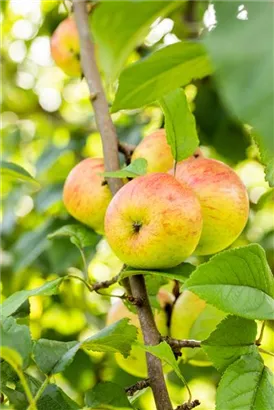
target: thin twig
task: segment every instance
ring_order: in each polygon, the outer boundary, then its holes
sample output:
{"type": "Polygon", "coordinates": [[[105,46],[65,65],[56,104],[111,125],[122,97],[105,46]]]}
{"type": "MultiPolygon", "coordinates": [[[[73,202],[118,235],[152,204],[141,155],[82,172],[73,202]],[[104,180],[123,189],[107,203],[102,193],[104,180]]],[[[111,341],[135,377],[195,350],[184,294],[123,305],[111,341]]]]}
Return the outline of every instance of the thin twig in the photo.
{"type": "Polygon", "coordinates": [[[109,280],[104,281],[100,282],[97,282],[91,285],[90,286],[90,291],[97,291],[101,289],[105,289],[118,282],[120,275],[120,273],[109,280]]]}
{"type": "Polygon", "coordinates": [[[196,400],[189,402],[185,403],[182,405],[178,406],[175,410],[191,410],[196,407],[200,405],[201,404],[199,400],[196,399],[196,400]]]}
{"type": "Polygon", "coordinates": [[[125,389],[126,392],[128,396],[133,396],[136,392],[144,389],[150,386],[150,382],[148,378],[137,382],[133,385],[125,389]]]}
{"type": "Polygon", "coordinates": [[[260,352],[271,356],[274,357],[274,353],[266,350],[262,348],[258,348],[258,349],[260,352]]]}
{"type": "Polygon", "coordinates": [[[163,336],[162,339],[163,340],[167,342],[171,347],[172,348],[200,348],[201,346],[201,341],[199,341],[191,339],[183,339],[181,340],[172,338],[172,337],[167,336],[163,336]]]}
{"type": "MultiPolygon", "coordinates": [[[[95,57],[95,47],[92,36],[89,29],[89,22],[86,4],[81,0],[73,0],[74,8],[74,14],[80,40],[81,60],[82,69],[89,87],[90,95],[92,96],[91,101],[94,111],[96,123],[102,139],[105,165],[106,171],[114,171],[119,170],[118,139],[109,111],[108,103],[105,95],[95,57]]],[[[160,335],[157,329],[149,301],[143,276],[137,275],[129,279],[132,292],[132,296],[137,299],[143,300],[142,306],[137,306],[139,319],[145,343],[149,345],[155,345],[159,343],[160,339],[160,335]]],[[[157,410],[172,410],[172,405],[170,400],[165,382],[161,361],[147,352],[147,358],[148,372],[157,410]]],[[[108,183],[113,195],[122,187],[123,183],[121,179],[109,178],[108,183]]]]}
{"type": "Polygon", "coordinates": [[[136,147],[133,145],[125,143],[118,141],[118,148],[119,152],[120,152],[124,155],[126,164],[129,165],[131,161],[131,159],[133,152],[136,147]]]}

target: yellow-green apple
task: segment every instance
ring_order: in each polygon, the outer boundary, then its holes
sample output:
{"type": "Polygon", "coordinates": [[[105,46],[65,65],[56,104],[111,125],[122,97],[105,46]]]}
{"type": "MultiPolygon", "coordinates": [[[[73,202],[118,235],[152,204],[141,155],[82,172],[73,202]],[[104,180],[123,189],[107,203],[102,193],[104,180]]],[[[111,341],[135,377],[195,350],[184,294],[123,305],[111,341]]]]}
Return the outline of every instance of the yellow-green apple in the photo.
{"type": "MultiPolygon", "coordinates": [[[[205,340],[216,327],[219,322],[225,317],[225,314],[214,307],[208,304],[193,293],[185,289],[176,301],[172,311],[170,329],[170,336],[177,339],[188,339],[205,340]]],[[[211,364],[203,350],[198,348],[192,349],[187,348],[182,349],[183,359],[191,364],[198,366],[210,366],[211,364]]]]}
{"type": "Polygon", "coordinates": [[[148,173],[155,172],[167,172],[173,165],[174,160],[172,154],[171,149],[166,139],[166,134],[164,129],[159,129],[154,132],[143,139],[135,149],[132,156],[132,160],[139,158],[145,158],[148,164],[147,171],[148,173]]]}
{"type": "Polygon", "coordinates": [[[104,163],[102,158],[87,158],[76,165],[70,172],[65,182],[63,193],[63,201],[68,212],[77,220],[89,226],[99,233],[103,233],[104,229],[104,219],[106,211],[112,197],[110,190],[103,177],[98,174],[104,172],[104,163]]]}
{"type": "MultiPolygon", "coordinates": [[[[116,361],[121,368],[129,373],[138,377],[146,377],[147,373],[146,359],[144,350],[136,345],[132,347],[129,357],[125,358],[121,354],[117,353],[115,355],[116,361]]],[[[141,343],[143,340],[138,316],[129,310],[120,299],[114,303],[108,313],[107,320],[107,325],[109,325],[124,318],[129,318],[131,324],[137,327],[138,331],[138,339],[141,343]]],[[[171,293],[164,289],[161,288],[157,296],[161,309],[156,309],[154,317],[158,329],[162,336],[168,336],[168,317],[165,308],[168,304],[172,304],[174,300],[174,297],[171,293]]]]}
{"type": "Polygon", "coordinates": [[[179,264],[192,254],[198,243],[202,228],[202,218],[200,204],[192,189],[185,185],[180,183],[172,176],[165,173],[154,173],[134,179],[122,187],[114,197],[110,203],[105,216],[105,233],[109,244],[118,258],[126,264],[136,268],[157,269],[172,267],[179,264]]]}
{"type": "Polygon", "coordinates": [[[80,46],[78,33],[77,29],[76,24],[73,17],[68,17],[60,23],[54,32],[51,38],[51,54],[56,64],[67,74],[71,76],[78,76],[81,74],[80,57],[80,46]]]}
{"type": "MultiPolygon", "coordinates": [[[[178,163],[176,169],[176,176],[177,180],[189,186],[196,194],[201,204],[203,220],[203,227],[201,237],[198,245],[194,253],[198,255],[204,255],[216,253],[230,246],[237,238],[243,230],[247,222],[249,211],[249,203],[246,189],[239,177],[229,166],[217,160],[193,156],[188,159],[178,163]]],[[[169,172],[173,175],[173,169],[169,172]]]]}

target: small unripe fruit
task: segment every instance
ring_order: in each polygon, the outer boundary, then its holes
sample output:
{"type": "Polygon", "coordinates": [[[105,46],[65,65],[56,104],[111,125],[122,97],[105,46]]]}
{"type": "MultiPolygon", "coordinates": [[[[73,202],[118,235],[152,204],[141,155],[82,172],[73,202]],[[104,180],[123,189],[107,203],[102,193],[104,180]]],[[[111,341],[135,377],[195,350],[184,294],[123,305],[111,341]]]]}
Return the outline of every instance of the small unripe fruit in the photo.
{"type": "MultiPolygon", "coordinates": [[[[147,370],[145,354],[143,349],[137,346],[133,346],[129,357],[125,358],[120,354],[118,352],[115,356],[117,362],[120,367],[127,372],[138,377],[147,377],[147,370]]],[[[121,300],[119,300],[113,304],[108,313],[107,320],[107,325],[109,325],[124,318],[129,318],[131,324],[137,327],[138,331],[138,340],[142,342],[143,340],[138,315],[130,311],[121,300]]],[[[168,325],[167,327],[168,318],[164,309],[167,304],[173,304],[174,296],[165,289],[160,289],[157,297],[162,310],[155,309],[155,319],[156,325],[160,333],[164,336],[168,336],[168,325]]]]}
{"type": "Polygon", "coordinates": [[[104,223],[104,219],[107,207],[111,200],[112,196],[110,190],[103,177],[98,174],[104,172],[104,166],[103,159],[99,158],[89,158],[82,161],[73,168],[66,179],[63,192],[63,201],[68,212],[77,220],[89,226],[99,233],[103,233],[104,223]]]}
{"type": "MultiPolygon", "coordinates": [[[[185,290],[176,301],[172,311],[170,329],[170,336],[176,339],[184,339],[205,340],[216,327],[221,320],[225,317],[225,314],[214,307],[208,304],[193,293],[187,290],[185,290]]],[[[182,349],[183,359],[191,364],[198,366],[210,366],[211,363],[202,349],[193,349],[185,348],[187,349],[182,349]]]]}
{"type": "Polygon", "coordinates": [[[105,220],[105,231],[106,237],[115,254],[126,264],[137,268],[152,269],[172,267],[179,264],[192,254],[198,243],[202,227],[202,219],[199,201],[193,191],[186,185],[180,184],[173,176],[162,173],[156,173],[134,179],[119,190],[112,200],[107,210],[105,220]]]}
{"type": "MultiPolygon", "coordinates": [[[[188,159],[178,163],[176,169],[176,179],[181,182],[188,185],[196,194],[201,204],[203,220],[203,227],[201,237],[198,245],[195,251],[196,255],[206,255],[218,252],[230,246],[237,238],[243,230],[247,222],[249,210],[249,204],[247,192],[245,187],[235,172],[228,165],[216,160],[193,156],[188,159]]],[[[172,169],[169,173],[173,173],[172,169]]]]}
{"type": "Polygon", "coordinates": [[[166,134],[164,129],[160,129],[145,137],[139,144],[135,149],[132,156],[132,160],[136,160],[138,158],[145,158],[148,164],[147,171],[148,173],[157,172],[167,172],[173,165],[174,160],[172,154],[171,149],[166,139],[166,134]]]}
{"type": "Polygon", "coordinates": [[[55,62],[67,75],[74,76],[78,76],[81,74],[80,57],[80,46],[78,33],[75,21],[72,17],[68,17],[60,23],[54,32],[51,38],[51,54],[55,62]]]}

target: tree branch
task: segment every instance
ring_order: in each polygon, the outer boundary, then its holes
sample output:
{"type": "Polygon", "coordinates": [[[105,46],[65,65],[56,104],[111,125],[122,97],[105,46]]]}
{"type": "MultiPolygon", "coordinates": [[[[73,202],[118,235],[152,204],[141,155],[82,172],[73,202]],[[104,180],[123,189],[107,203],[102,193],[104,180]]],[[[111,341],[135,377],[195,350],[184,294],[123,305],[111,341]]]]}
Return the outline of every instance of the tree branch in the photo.
{"type": "MultiPolygon", "coordinates": [[[[144,341],[146,345],[156,345],[160,343],[161,337],[156,326],[146,290],[144,278],[142,275],[135,275],[130,278],[132,294],[136,298],[142,298],[143,302],[142,306],[137,306],[138,315],[143,335],[144,335],[144,341]]],[[[167,390],[163,373],[161,361],[150,353],[146,353],[146,356],[148,368],[148,374],[156,405],[157,410],[172,410],[172,407],[167,390]]]]}
{"type": "Polygon", "coordinates": [[[146,379],[139,381],[133,385],[125,389],[126,392],[128,396],[133,396],[137,391],[142,390],[150,386],[150,382],[149,379],[146,379]]]}
{"type": "MultiPolygon", "coordinates": [[[[116,133],[109,111],[108,103],[105,94],[95,58],[95,48],[89,28],[88,14],[86,4],[86,2],[82,0],[73,0],[75,19],[80,39],[81,60],[81,64],[90,92],[90,98],[94,111],[96,123],[103,142],[103,149],[105,165],[105,170],[110,171],[119,170],[118,142],[116,133]]],[[[122,184],[121,179],[110,178],[108,182],[113,195],[121,188],[122,184]]]]}
{"type": "MultiPolygon", "coordinates": [[[[105,164],[106,171],[114,171],[119,169],[118,142],[117,135],[108,110],[108,105],[95,59],[95,48],[89,28],[88,16],[86,4],[83,0],[73,0],[75,19],[80,39],[81,63],[84,75],[87,81],[90,92],[91,100],[95,115],[96,123],[102,139],[105,164]]],[[[142,276],[134,276],[129,279],[133,298],[144,300],[142,306],[137,306],[139,319],[146,344],[151,345],[159,344],[160,339],[160,335],[156,327],[146,290],[144,279],[142,276]]],[[[148,372],[157,410],[172,410],[172,407],[167,390],[161,363],[159,359],[148,353],[147,358],[148,372]]],[[[109,178],[109,185],[113,195],[120,189],[123,182],[119,179],[109,178]]]]}

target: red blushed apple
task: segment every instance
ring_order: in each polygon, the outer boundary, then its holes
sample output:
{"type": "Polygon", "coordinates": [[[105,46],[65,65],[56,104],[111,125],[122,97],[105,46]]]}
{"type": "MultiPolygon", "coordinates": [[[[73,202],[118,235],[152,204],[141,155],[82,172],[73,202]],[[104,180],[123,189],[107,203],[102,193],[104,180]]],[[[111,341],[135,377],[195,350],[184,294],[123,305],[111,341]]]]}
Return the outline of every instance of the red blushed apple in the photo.
{"type": "MultiPolygon", "coordinates": [[[[247,222],[249,211],[249,202],[247,192],[245,187],[235,172],[227,165],[217,160],[200,157],[195,158],[194,156],[178,163],[176,169],[176,179],[184,184],[187,184],[196,194],[201,204],[203,220],[203,227],[201,237],[194,254],[203,255],[212,254],[220,251],[231,245],[237,238],[243,230],[247,222]]],[[[173,174],[173,170],[170,170],[170,174],[173,174]]]]}
{"type": "Polygon", "coordinates": [[[126,264],[136,268],[152,269],[173,267],[179,264],[192,254],[198,243],[202,227],[202,220],[200,204],[194,192],[186,185],[179,183],[173,176],[163,173],[155,173],[134,179],[119,190],[112,200],[107,210],[105,220],[105,233],[108,241],[115,254],[126,264]]]}
{"type": "Polygon", "coordinates": [[[89,226],[99,233],[103,233],[105,212],[112,197],[110,190],[104,180],[105,179],[98,174],[104,172],[104,166],[103,159],[99,158],[89,158],[82,161],[73,168],[66,179],[63,192],[63,201],[68,212],[77,220],[89,226]]]}
{"type": "Polygon", "coordinates": [[[72,16],[62,21],[56,29],[53,34],[51,38],[51,54],[56,64],[67,74],[71,76],[78,76],[81,74],[80,57],[80,49],[79,38],[77,29],[76,24],[72,16]]]}
{"type": "Polygon", "coordinates": [[[148,166],[147,171],[148,173],[157,172],[167,172],[173,165],[174,160],[172,154],[171,149],[166,139],[166,134],[164,129],[160,129],[145,137],[139,144],[135,149],[132,156],[132,160],[136,160],[138,158],[143,158],[147,160],[148,166]]]}

